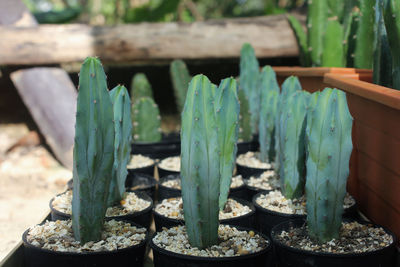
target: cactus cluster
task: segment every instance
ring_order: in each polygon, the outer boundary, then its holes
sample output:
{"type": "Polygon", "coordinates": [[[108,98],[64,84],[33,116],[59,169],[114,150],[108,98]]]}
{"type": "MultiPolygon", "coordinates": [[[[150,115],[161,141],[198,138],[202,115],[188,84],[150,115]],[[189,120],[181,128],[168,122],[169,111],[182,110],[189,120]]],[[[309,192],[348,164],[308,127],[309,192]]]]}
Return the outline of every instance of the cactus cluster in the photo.
{"type": "Polygon", "coordinates": [[[219,207],[224,205],[224,200],[227,195],[226,191],[229,190],[230,180],[232,175],[235,158],[238,129],[239,106],[237,96],[237,85],[233,78],[223,80],[219,87],[213,85],[205,75],[196,75],[190,82],[182,115],[181,142],[181,169],[183,208],[188,237],[191,245],[200,248],[204,248],[218,243],[219,207]]]}
{"type": "Polygon", "coordinates": [[[179,113],[180,112],[181,113],[183,109],[187,92],[187,90],[189,83],[192,78],[190,75],[186,65],[182,60],[175,60],[171,62],[170,67],[170,76],[172,81],[174,93],[175,98],[179,113]]]}
{"type": "Polygon", "coordinates": [[[100,61],[96,58],[89,57],[83,63],[79,77],[79,89],[77,103],[75,134],[73,157],[73,188],[72,211],[72,223],[75,239],[83,243],[101,239],[104,217],[109,203],[121,196],[120,184],[125,183],[127,158],[129,158],[130,150],[129,146],[130,140],[130,104],[126,87],[118,86],[109,93],[107,88],[106,77],[100,61]]]}
{"type": "Polygon", "coordinates": [[[133,129],[132,133],[134,142],[157,142],[161,140],[161,119],[158,107],[156,103],[152,99],[148,97],[141,97],[135,101],[132,107],[132,113],[133,129]]]}

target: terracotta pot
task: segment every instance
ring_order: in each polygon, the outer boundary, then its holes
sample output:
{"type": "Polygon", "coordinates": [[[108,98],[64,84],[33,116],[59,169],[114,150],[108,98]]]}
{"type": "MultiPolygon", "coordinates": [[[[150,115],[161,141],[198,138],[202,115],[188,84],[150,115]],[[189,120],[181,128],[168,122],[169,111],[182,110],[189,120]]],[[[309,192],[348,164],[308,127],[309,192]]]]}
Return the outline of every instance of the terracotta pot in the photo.
{"type": "Polygon", "coordinates": [[[298,77],[302,85],[303,89],[312,92],[323,89],[328,86],[324,81],[324,74],[330,73],[339,74],[351,78],[365,81],[370,82],[372,81],[372,71],[364,69],[344,68],[313,67],[312,68],[300,67],[272,67],[276,73],[277,79],[280,86],[286,78],[293,75],[298,77]]]}
{"type": "Polygon", "coordinates": [[[356,199],[360,210],[375,223],[385,226],[400,237],[400,119],[400,91],[357,80],[334,74],[326,74],[323,81],[331,87],[338,88],[346,92],[350,112],[354,119],[353,130],[353,151],[350,161],[350,174],[348,182],[348,190],[356,199]]]}

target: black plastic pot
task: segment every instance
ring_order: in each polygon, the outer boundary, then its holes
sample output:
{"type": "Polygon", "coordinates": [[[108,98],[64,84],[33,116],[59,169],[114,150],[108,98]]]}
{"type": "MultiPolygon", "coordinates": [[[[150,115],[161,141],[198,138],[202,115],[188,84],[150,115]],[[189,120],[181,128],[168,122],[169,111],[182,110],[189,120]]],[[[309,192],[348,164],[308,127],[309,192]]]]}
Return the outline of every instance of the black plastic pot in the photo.
{"type": "Polygon", "coordinates": [[[159,159],[179,155],[180,153],[180,138],[178,133],[172,133],[167,135],[163,134],[161,142],[138,142],[132,144],[132,154],[140,154],[155,159],[159,159]]]}
{"type": "Polygon", "coordinates": [[[253,141],[248,141],[244,142],[238,142],[237,145],[237,155],[246,153],[250,151],[256,151],[256,149],[253,141]]]}
{"type": "Polygon", "coordinates": [[[248,198],[249,198],[251,202],[253,198],[256,194],[260,193],[264,193],[264,194],[269,192],[272,190],[266,190],[261,188],[248,185],[247,180],[245,180],[246,189],[247,189],[248,198]]]}
{"type": "Polygon", "coordinates": [[[387,233],[393,236],[394,242],[389,246],[373,252],[360,253],[342,254],[327,253],[308,251],[290,247],[278,241],[275,236],[283,231],[287,231],[291,227],[299,227],[304,225],[305,221],[300,219],[301,220],[292,220],[284,222],[275,226],[272,230],[271,236],[273,241],[276,258],[277,263],[279,267],[287,267],[291,266],[304,267],[313,267],[317,266],[332,267],[393,267],[395,266],[396,256],[396,238],[391,232],[384,228],[387,233]]]}
{"type": "MultiPolygon", "coordinates": [[[[256,200],[261,194],[265,194],[267,192],[261,192],[254,195],[252,202],[256,210],[256,226],[259,231],[269,236],[273,227],[279,224],[289,220],[300,219],[305,220],[307,215],[291,214],[283,213],[269,210],[259,205],[256,200]]],[[[357,205],[355,203],[354,205],[344,210],[343,216],[344,218],[353,219],[358,217],[357,205]]]]}
{"type": "MultiPolygon", "coordinates": [[[[242,266],[251,267],[256,267],[263,266],[267,267],[272,266],[272,252],[271,245],[268,246],[263,250],[253,254],[244,255],[240,256],[228,257],[201,257],[185,255],[172,252],[159,247],[153,243],[152,239],[157,234],[155,233],[152,237],[150,241],[150,246],[153,250],[154,264],[155,267],[203,267],[244,267],[242,266]]],[[[236,227],[240,230],[245,230],[249,231],[252,229],[240,227],[236,227]]],[[[260,235],[267,240],[270,239],[263,234],[255,232],[260,235]]]]}
{"type": "Polygon", "coordinates": [[[157,164],[157,168],[159,177],[165,177],[169,175],[179,175],[180,173],[180,171],[175,171],[167,169],[164,168],[160,166],[161,160],[159,164],[157,164]]]}
{"type": "MultiPolygon", "coordinates": [[[[141,211],[130,214],[119,216],[107,217],[107,219],[111,219],[120,220],[131,222],[135,224],[137,224],[148,229],[149,229],[151,222],[152,215],[153,201],[146,193],[138,191],[134,191],[138,196],[139,197],[147,201],[151,202],[150,206],[145,209],[141,211]]],[[[71,215],[62,212],[57,210],[52,207],[52,206],[52,205],[54,198],[50,200],[51,218],[52,221],[61,220],[67,220],[71,218],[71,215]]]]}
{"type": "Polygon", "coordinates": [[[236,163],[237,174],[238,174],[242,175],[243,179],[248,179],[252,176],[256,176],[259,175],[264,172],[271,169],[259,168],[254,168],[246,166],[236,163]]]}
{"type": "Polygon", "coordinates": [[[180,175],[179,173],[177,174],[172,174],[165,176],[161,176],[159,177],[163,177],[159,179],[158,192],[158,201],[162,201],[164,199],[173,198],[181,196],[181,190],[179,189],[163,186],[163,182],[171,180],[180,179],[180,175]]]}
{"type": "Polygon", "coordinates": [[[148,174],[146,175],[154,176],[154,172],[156,164],[157,163],[152,163],[154,164],[145,167],[137,168],[128,168],[128,176],[133,175],[137,173],[148,174]]]}
{"type": "Polygon", "coordinates": [[[154,202],[155,198],[155,191],[157,183],[157,181],[153,176],[145,174],[139,173],[129,174],[128,172],[128,177],[127,175],[125,186],[126,184],[127,191],[138,191],[146,193],[149,196],[153,199],[154,202]]]}
{"type": "MultiPolygon", "coordinates": [[[[227,224],[235,226],[242,227],[254,228],[255,218],[255,209],[253,205],[249,202],[243,199],[233,198],[241,204],[249,206],[252,211],[244,215],[229,219],[220,220],[220,224],[227,224]]],[[[153,213],[156,230],[157,232],[161,231],[163,227],[168,228],[174,226],[180,225],[184,225],[184,220],[175,219],[167,217],[158,213],[154,211],[153,213]]]]}
{"type": "MultiPolygon", "coordinates": [[[[58,252],[36,247],[26,241],[29,229],[23,233],[22,239],[24,244],[25,267],[68,267],[72,266],[77,267],[99,267],[120,266],[124,266],[128,263],[132,266],[143,266],[144,258],[148,236],[140,244],[130,247],[112,251],[90,252],[83,252],[79,253],[69,252],[58,252]]],[[[135,226],[139,227],[141,226],[137,225],[135,226]]]]}

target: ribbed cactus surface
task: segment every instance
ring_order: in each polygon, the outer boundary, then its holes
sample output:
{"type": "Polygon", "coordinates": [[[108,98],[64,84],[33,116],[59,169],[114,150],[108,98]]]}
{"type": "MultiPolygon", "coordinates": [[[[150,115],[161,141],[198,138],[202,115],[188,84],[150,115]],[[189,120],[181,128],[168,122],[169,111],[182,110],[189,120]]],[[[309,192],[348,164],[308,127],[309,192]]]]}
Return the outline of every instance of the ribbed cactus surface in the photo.
{"type": "Polygon", "coordinates": [[[152,88],[145,74],[143,73],[138,73],[133,76],[131,83],[130,95],[133,102],[142,97],[146,97],[153,98],[153,95],[152,88]]]}
{"type": "Polygon", "coordinates": [[[178,107],[178,112],[182,112],[184,105],[187,92],[187,89],[189,85],[189,83],[192,77],[190,75],[186,65],[182,60],[174,60],[170,65],[170,76],[172,81],[174,92],[175,99],[178,107]]]}
{"type": "Polygon", "coordinates": [[[349,172],[349,162],[352,149],[351,130],[352,132],[352,118],[348,109],[345,92],[335,89],[326,88],[319,96],[317,102],[313,111],[309,113],[307,120],[307,161],[306,165],[307,169],[306,187],[307,203],[307,223],[310,236],[322,242],[330,240],[338,237],[342,221],[343,203],[346,192],[346,185],[349,172]]]}
{"type": "Polygon", "coordinates": [[[109,201],[108,202],[110,206],[122,200],[125,192],[125,184],[127,173],[127,165],[130,159],[131,149],[132,130],[131,115],[131,104],[129,95],[127,89],[123,86],[119,85],[111,90],[110,93],[111,100],[113,104],[114,122],[115,131],[114,154],[114,165],[112,179],[110,185],[109,201]]]}
{"type": "Polygon", "coordinates": [[[141,97],[135,101],[132,107],[132,111],[133,131],[132,130],[133,138],[133,142],[159,142],[162,136],[161,133],[161,119],[159,110],[157,105],[151,98],[147,97],[141,97]]]}
{"type": "Polygon", "coordinates": [[[308,14],[307,18],[308,40],[308,48],[313,66],[322,66],[323,41],[323,37],[325,32],[327,19],[328,15],[328,5],[327,0],[308,0],[308,14]]]}
{"type": "Polygon", "coordinates": [[[238,97],[240,105],[239,127],[239,140],[244,142],[248,142],[252,140],[251,116],[249,104],[249,101],[243,89],[239,89],[238,92],[238,97]]]}
{"type": "Polygon", "coordinates": [[[298,45],[300,52],[299,50],[300,63],[301,65],[306,67],[311,66],[311,60],[309,51],[308,46],[308,40],[307,35],[304,30],[302,25],[301,24],[294,16],[290,15],[287,16],[287,17],[292,29],[293,29],[298,45]]]}
{"type": "Polygon", "coordinates": [[[356,34],[356,42],[354,64],[355,68],[372,69],[373,56],[372,58],[373,52],[374,28],[374,23],[375,17],[374,10],[375,0],[359,0],[360,6],[360,14],[357,33],[356,34]]]}
{"type": "Polygon", "coordinates": [[[337,19],[330,19],[327,23],[325,33],[323,39],[323,43],[322,66],[325,67],[342,67],[346,66],[346,58],[343,43],[344,30],[342,26],[337,19]]]}
{"type": "Polygon", "coordinates": [[[184,108],[182,115],[181,138],[181,178],[183,205],[186,229],[191,246],[202,248],[216,244],[218,240],[220,176],[220,151],[217,120],[215,114],[215,110],[213,92],[213,86],[206,76],[202,75],[196,75],[191,81],[189,85],[184,108]]]}
{"type": "Polygon", "coordinates": [[[262,69],[260,76],[260,101],[261,105],[260,109],[259,132],[260,156],[261,161],[266,162],[273,162],[275,155],[275,122],[277,114],[278,98],[279,100],[280,90],[279,86],[277,82],[276,75],[274,71],[271,66],[267,66],[262,69]]]}
{"type": "Polygon", "coordinates": [[[89,241],[96,241],[101,239],[101,233],[106,210],[110,183],[112,174],[114,159],[114,137],[113,108],[107,87],[106,78],[103,68],[99,60],[96,58],[89,57],[84,62],[80,70],[76,117],[75,136],[73,155],[73,189],[72,212],[72,223],[75,239],[79,241],[83,244],[89,241]]]}
{"type": "Polygon", "coordinates": [[[400,50],[399,46],[400,42],[400,2],[396,0],[387,0],[385,7],[385,13],[384,18],[387,31],[387,34],[392,56],[392,70],[393,88],[399,90],[400,90],[400,50]]]}

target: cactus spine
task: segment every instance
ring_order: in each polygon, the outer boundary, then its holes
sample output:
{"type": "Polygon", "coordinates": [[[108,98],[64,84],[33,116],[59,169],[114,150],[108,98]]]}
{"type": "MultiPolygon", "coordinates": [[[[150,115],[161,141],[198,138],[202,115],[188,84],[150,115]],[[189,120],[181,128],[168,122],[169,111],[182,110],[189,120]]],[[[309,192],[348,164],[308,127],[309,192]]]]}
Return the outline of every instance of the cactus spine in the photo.
{"type": "Polygon", "coordinates": [[[136,100],[133,105],[132,110],[133,129],[132,133],[134,142],[157,142],[161,140],[161,119],[159,110],[157,105],[151,98],[147,97],[143,97],[136,100]]]}
{"type": "Polygon", "coordinates": [[[239,79],[240,86],[244,91],[251,104],[250,106],[251,120],[251,124],[252,134],[257,133],[258,121],[259,112],[260,104],[259,100],[260,94],[258,86],[257,86],[259,74],[259,65],[253,48],[250,44],[246,43],[242,47],[241,51],[240,64],[240,81],[239,79]]]}
{"type": "Polygon", "coordinates": [[[133,102],[142,97],[146,97],[153,98],[153,94],[151,86],[145,74],[143,73],[138,73],[133,76],[131,83],[131,89],[130,94],[132,102],[133,102]]]}
{"type": "Polygon", "coordinates": [[[307,147],[308,153],[306,166],[307,166],[306,192],[307,198],[307,222],[310,236],[321,242],[327,241],[338,237],[342,220],[343,206],[343,202],[346,192],[346,185],[349,172],[349,162],[352,149],[351,131],[352,129],[352,118],[348,109],[345,93],[336,89],[326,88],[319,96],[314,111],[309,113],[307,125],[307,147]]]}
{"type": "Polygon", "coordinates": [[[239,125],[239,116],[240,108],[237,95],[237,85],[235,79],[231,78],[223,79],[216,90],[215,99],[216,118],[218,127],[218,138],[220,149],[220,170],[221,176],[220,185],[219,208],[223,209],[227,200],[236,158],[237,148],[236,144],[238,139],[239,125]]]}
{"type": "Polygon", "coordinates": [[[182,112],[184,105],[187,92],[187,89],[190,81],[192,77],[190,75],[186,65],[182,60],[174,60],[170,65],[170,74],[173,86],[174,92],[175,97],[179,112],[182,112]]]}
{"type": "Polygon", "coordinates": [[[101,233],[107,205],[110,181],[112,176],[114,157],[114,135],[113,108],[107,87],[106,77],[100,61],[96,58],[89,57],[84,62],[80,71],[76,118],[74,150],[73,179],[72,223],[75,239],[79,241],[83,244],[89,241],[96,241],[101,239],[101,233]]]}
{"type": "Polygon", "coordinates": [[[247,97],[243,89],[239,89],[238,92],[238,96],[240,105],[240,109],[239,124],[240,125],[239,132],[239,140],[244,141],[242,142],[247,142],[252,140],[252,139],[251,116],[249,108],[249,102],[247,97]]]}
{"type": "Polygon", "coordinates": [[[385,11],[384,18],[387,32],[388,40],[391,49],[392,59],[392,70],[393,88],[399,90],[400,90],[400,51],[399,47],[400,41],[400,3],[395,0],[387,0],[385,7],[385,11]]]}
{"type": "Polygon", "coordinates": [[[126,167],[130,159],[132,131],[131,114],[131,104],[127,89],[123,86],[119,85],[111,90],[110,95],[113,106],[115,132],[114,155],[114,160],[113,175],[110,185],[109,202],[108,200],[109,206],[122,200],[125,192],[125,182],[127,174],[127,169],[126,167]]]}
{"type": "Polygon", "coordinates": [[[373,46],[374,34],[374,8],[375,0],[360,0],[360,19],[358,24],[358,28],[356,36],[357,40],[355,49],[355,53],[354,64],[356,68],[372,69],[372,65],[373,46]]]}
{"type": "Polygon", "coordinates": [[[273,162],[275,155],[275,138],[274,134],[275,128],[275,121],[277,113],[277,108],[280,91],[279,86],[276,79],[276,75],[274,71],[271,66],[267,66],[262,69],[260,76],[260,90],[261,98],[260,96],[261,106],[260,110],[259,131],[260,155],[261,161],[266,162],[273,162]]]}
{"type": "Polygon", "coordinates": [[[218,243],[219,207],[220,175],[219,137],[217,131],[217,120],[215,114],[213,91],[212,84],[205,75],[196,75],[190,82],[182,115],[181,140],[181,176],[183,205],[186,228],[189,240],[191,245],[196,247],[203,248],[218,243]]]}

